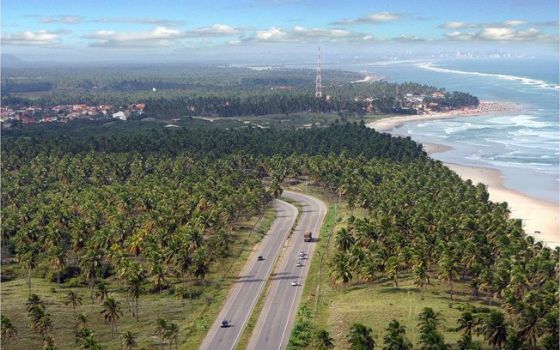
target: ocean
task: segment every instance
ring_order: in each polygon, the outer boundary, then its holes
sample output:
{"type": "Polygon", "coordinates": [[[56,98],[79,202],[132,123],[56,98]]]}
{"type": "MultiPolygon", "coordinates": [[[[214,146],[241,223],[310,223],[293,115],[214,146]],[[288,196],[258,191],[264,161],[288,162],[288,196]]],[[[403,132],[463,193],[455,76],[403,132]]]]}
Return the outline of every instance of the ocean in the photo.
{"type": "Polygon", "coordinates": [[[465,165],[495,168],[504,174],[504,186],[531,196],[559,203],[559,155],[560,145],[558,60],[552,59],[465,59],[388,62],[375,62],[342,68],[377,75],[394,82],[412,81],[444,88],[448,91],[465,91],[477,96],[480,100],[517,103],[521,108],[512,113],[421,122],[406,123],[391,133],[408,136],[417,141],[437,143],[453,147],[450,151],[432,154],[432,157],[441,161],[465,165]]]}

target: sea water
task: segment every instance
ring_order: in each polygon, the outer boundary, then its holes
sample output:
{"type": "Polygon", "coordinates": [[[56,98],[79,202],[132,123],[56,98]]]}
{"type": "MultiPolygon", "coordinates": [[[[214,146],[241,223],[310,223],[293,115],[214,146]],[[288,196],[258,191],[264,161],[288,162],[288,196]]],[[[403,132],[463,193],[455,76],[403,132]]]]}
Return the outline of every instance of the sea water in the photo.
{"type": "Polygon", "coordinates": [[[559,102],[558,59],[492,59],[415,60],[395,63],[387,62],[375,62],[353,67],[353,70],[365,71],[395,82],[412,81],[444,88],[448,91],[465,91],[477,96],[482,100],[501,102],[510,102],[520,105],[516,112],[499,113],[473,117],[407,123],[390,132],[402,135],[407,135],[420,142],[431,142],[451,146],[452,150],[431,155],[435,159],[464,165],[497,168],[503,173],[505,186],[531,196],[559,203],[559,154],[560,144],[559,121],[559,102]]]}

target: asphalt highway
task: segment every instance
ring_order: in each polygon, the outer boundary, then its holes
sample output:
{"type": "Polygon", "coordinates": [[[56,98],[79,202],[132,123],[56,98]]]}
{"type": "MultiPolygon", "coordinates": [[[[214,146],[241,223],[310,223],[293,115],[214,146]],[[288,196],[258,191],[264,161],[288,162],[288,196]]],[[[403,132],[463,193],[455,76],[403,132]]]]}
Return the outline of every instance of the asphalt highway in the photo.
{"type": "Polygon", "coordinates": [[[250,256],[240,275],[235,282],[229,293],[219,314],[201,345],[199,349],[218,350],[229,350],[235,348],[270,275],[275,261],[293,226],[297,217],[298,211],[296,207],[286,202],[277,199],[273,201],[273,205],[277,212],[277,216],[266,235],[250,256]],[[221,327],[222,320],[227,320],[230,326],[225,328],[221,327]],[[259,261],[257,256],[263,256],[264,260],[259,261]]]}
{"type": "Polygon", "coordinates": [[[271,277],[271,285],[262,310],[249,342],[248,349],[265,350],[279,350],[287,347],[290,334],[294,324],[306,277],[309,271],[311,261],[316,245],[316,241],[326,213],[327,209],[323,202],[314,197],[294,192],[284,191],[283,196],[296,201],[302,206],[299,222],[290,239],[287,249],[283,252],[278,265],[271,277]],[[314,242],[304,242],[304,233],[311,231],[314,238],[314,242]],[[305,257],[300,260],[300,252],[304,252],[305,257]],[[297,262],[303,262],[302,268],[297,266],[297,262]],[[297,286],[292,286],[290,282],[296,282],[297,286]]]}

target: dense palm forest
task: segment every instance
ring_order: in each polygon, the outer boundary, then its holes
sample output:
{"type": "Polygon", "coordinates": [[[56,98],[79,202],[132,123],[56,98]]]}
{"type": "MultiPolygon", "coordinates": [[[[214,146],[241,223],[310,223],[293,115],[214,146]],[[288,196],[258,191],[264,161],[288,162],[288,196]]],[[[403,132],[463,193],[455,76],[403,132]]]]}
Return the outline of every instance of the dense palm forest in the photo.
{"type": "Polygon", "coordinates": [[[277,68],[256,71],[249,68],[229,67],[178,66],[174,69],[148,67],[152,73],[148,76],[140,66],[127,68],[101,67],[48,68],[4,69],[2,83],[2,102],[3,106],[20,107],[34,105],[46,107],[62,104],[83,104],[93,105],[106,104],[121,106],[142,102],[146,104],[145,117],[168,119],[189,116],[210,116],[233,117],[300,113],[309,111],[320,112],[348,113],[353,115],[394,113],[405,114],[412,113],[411,109],[403,108],[403,99],[408,95],[424,96],[426,103],[435,102],[444,107],[455,108],[475,106],[479,104],[478,98],[467,93],[453,92],[434,99],[430,96],[435,92],[444,90],[435,87],[410,82],[392,83],[381,81],[362,83],[350,83],[361,78],[360,74],[335,70],[326,70],[323,74],[325,98],[316,99],[313,92],[315,76],[314,70],[277,68]]]}
{"type": "MultiPolygon", "coordinates": [[[[401,273],[413,273],[420,290],[437,278],[446,283],[452,300],[454,282],[465,281],[471,284],[473,297],[494,299],[504,312],[469,308],[464,316],[469,325],[460,344],[446,344],[438,332],[439,319],[428,310],[420,318],[425,332],[421,349],[474,348],[480,345],[470,339],[472,330],[481,330],[491,348],[526,349],[555,349],[558,345],[558,251],[544,247],[524,234],[520,221],[509,219],[507,204],[489,202],[486,187],[465,182],[439,162],[427,158],[420,146],[409,139],[394,138],[357,124],[336,125],[328,127],[297,130],[256,129],[224,130],[210,129],[159,131],[129,135],[98,136],[85,138],[62,136],[54,137],[6,138],[2,139],[2,241],[5,249],[14,255],[26,279],[42,266],[49,266],[50,273],[44,276],[63,287],[79,285],[89,287],[91,300],[109,278],[118,279],[127,292],[127,301],[105,298],[103,305],[105,319],[115,333],[125,303],[130,313],[126,317],[138,317],[138,307],[143,295],[167,289],[171,281],[187,285],[203,281],[211,265],[220,263],[231,245],[230,227],[236,220],[260,213],[265,203],[281,194],[284,180],[305,176],[347,202],[351,208],[361,208],[369,214],[364,218],[350,218],[346,228],[335,234],[337,253],[328,259],[333,282],[347,284],[355,280],[371,281],[388,276],[397,287],[401,273]]],[[[46,311],[28,278],[30,325],[51,349],[57,346],[51,334],[52,316],[46,311]]],[[[407,349],[411,347],[398,323],[387,326],[388,339],[398,345],[387,349],[407,349]]],[[[357,324],[349,335],[350,343],[371,345],[368,328],[357,324]]],[[[173,323],[162,321],[158,323],[159,334],[171,344],[176,341],[173,323]]],[[[95,340],[86,326],[76,336],[82,343],[95,340]]],[[[3,331],[13,329],[9,319],[3,316],[3,331]]],[[[68,294],[68,305],[77,305],[77,297],[68,294]]],[[[323,340],[328,343],[329,335],[322,333],[323,340]]]]}

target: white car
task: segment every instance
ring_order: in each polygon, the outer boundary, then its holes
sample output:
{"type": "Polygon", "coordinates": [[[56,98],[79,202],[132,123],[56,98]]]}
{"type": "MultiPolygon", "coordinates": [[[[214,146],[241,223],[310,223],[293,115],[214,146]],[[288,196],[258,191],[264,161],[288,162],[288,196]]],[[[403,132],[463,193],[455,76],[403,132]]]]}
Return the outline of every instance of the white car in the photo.
{"type": "Polygon", "coordinates": [[[297,281],[292,281],[291,284],[291,286],[298,286],[299,285],[297,281]]]}
{"type": "Polygon", "coordinates": [[[302,267],[305,265],[303,263],[299,262],[296,264],[296,267],[302,267]]]}

